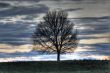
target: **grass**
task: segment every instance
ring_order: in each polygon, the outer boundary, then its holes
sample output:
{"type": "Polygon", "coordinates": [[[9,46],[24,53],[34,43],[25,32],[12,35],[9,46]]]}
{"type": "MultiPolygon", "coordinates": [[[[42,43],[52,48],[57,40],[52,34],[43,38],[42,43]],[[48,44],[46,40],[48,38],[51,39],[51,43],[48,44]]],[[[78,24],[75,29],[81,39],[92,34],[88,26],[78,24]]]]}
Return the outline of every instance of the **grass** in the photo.
{"type": "Polygon", "coordinates": [[[40,61],[34,62],[36,61],[30,62],[16,62],[0,63],[0,73],[110,73],[110,61],[104,60],[76,60],[72,61],[63,61],[59,62],[53,61],[40,61]]]}

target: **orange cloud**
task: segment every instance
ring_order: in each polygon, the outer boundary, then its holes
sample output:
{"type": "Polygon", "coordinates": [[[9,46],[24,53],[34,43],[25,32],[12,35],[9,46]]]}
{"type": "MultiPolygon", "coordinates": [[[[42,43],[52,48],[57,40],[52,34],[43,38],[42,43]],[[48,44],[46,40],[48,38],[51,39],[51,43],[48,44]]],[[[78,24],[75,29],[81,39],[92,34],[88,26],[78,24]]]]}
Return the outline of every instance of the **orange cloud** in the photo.
{"type": "MultiPolygon", "coordinates": [[[[84,35],[80,35],[78,36],[90,37],[110,37],[110,33],[102,33],[104,34],[100,33],[102,34],[94,34],[84,35]]],[[[85,29],[85,28],[84,27],[84,29],[85,29]]]]}
{"type": "Polygon", "coordinates": [[[101,60],[110,60],[110,56],[103,56],[105,55],[101,56],[97,55],[93,55],[89,57],[95,58],[101,60]]]}
{"type": "MultiPolygon", "coordinates": [[[[22,52],[28,52],[32,51],[34,47],[32,44],[18,45],[18,46],[7,44],[0,44],[0,52],[9,53],[22,52]]],[[[44,49],[41,45],[36,45],[35,48],[37,48],[33,50],[39,50],[44,49]]]]}
{"type": "Polygon", "coordinates": [[[78,46],[78,47],[75,51],[75,52],[86,51],[95,51],[93,50],[97,51],[93,48],[95,47],[87,46],[82,47],[78,46]]]}
{"type": "Polygon", "coordinates": [[[8,53],[21,52],[30,52],[32,49],[32,45],[28,44],[16,46],[7,44],[0,44],[0,52],[8,53]]]}
{"type": "Polygon", "coordinates": [[[97,39],[86,39],[80,40],[80,42],[78,43],[83,44],[91,44],[104,43],[110,43],[110,40],[106,38],[99,38],[97,39]]]}

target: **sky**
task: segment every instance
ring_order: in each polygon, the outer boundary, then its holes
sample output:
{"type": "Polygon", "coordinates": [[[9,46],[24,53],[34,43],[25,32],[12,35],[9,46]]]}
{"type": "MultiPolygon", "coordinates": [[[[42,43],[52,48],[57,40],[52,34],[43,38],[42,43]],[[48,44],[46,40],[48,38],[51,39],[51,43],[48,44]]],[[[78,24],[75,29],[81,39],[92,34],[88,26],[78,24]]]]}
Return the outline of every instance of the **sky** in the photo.
{"type": "Polygon", "coordinates": [[[17,61],[29,61],[48,60],[56,60],[56,54],[43,54],[43,55],[39,52],[35,50],[32,49],[32,41],[31,37],[35,28],[36,25],[41,21],[43,16],[49,11],[57,9],[61,9],[67,12],[68,14],[68,19],[75,24],[75,26],[78,30],[78,34],[79,44],[77,48],[74,53],[69,54],[65,54],[61,55],[61,60],[65,60],[84,59],[98,59],[100,60],[105,59],[110,60],[110,0],[0,0],[0,62],[17,61]]]}

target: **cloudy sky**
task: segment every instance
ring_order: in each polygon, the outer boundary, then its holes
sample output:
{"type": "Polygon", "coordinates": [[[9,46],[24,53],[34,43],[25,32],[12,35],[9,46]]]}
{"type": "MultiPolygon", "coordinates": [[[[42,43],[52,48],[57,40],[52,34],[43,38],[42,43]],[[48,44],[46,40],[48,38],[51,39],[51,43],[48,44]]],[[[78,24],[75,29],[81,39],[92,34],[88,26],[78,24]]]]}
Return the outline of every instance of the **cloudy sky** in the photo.
{"type": "Polygon", "coordinates": [[[42,20],[42,18],[48,11],[56,9],[62,9],[67,12],[68,12],[68,18],[75,24],[79,31],[78,37],[80,41],[79,40],[79,45],[77,49],[76,48],[75,53],[63,55],[61,57],[62,60],[72,59],[70,60],[77,59],[110,59],[110,0],[0,0],[0,62],[14,61],[23,60],[56,60],[56,55],[42,55],[38,52],[37,51],[33,51],[32,46],[31,36],[34,30],[36,25],[42,20]]]}

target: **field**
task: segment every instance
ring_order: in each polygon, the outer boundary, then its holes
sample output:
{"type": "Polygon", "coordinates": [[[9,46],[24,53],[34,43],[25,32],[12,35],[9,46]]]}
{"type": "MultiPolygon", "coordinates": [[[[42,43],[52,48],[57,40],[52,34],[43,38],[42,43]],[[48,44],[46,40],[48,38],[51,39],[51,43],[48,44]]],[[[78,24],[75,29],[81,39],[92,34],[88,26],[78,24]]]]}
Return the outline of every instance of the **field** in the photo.
{"type": "Polygon", "coordinates": [[[12,62],[4,63],[0,63],[0,73],[110,73],[110,61],[104,60],[98,61],[100,60],[75,60],[73,61],[63,61],[59,62],[53,61],[40,61],[34,62],[36,61],[30,62],[12,62]]]}

